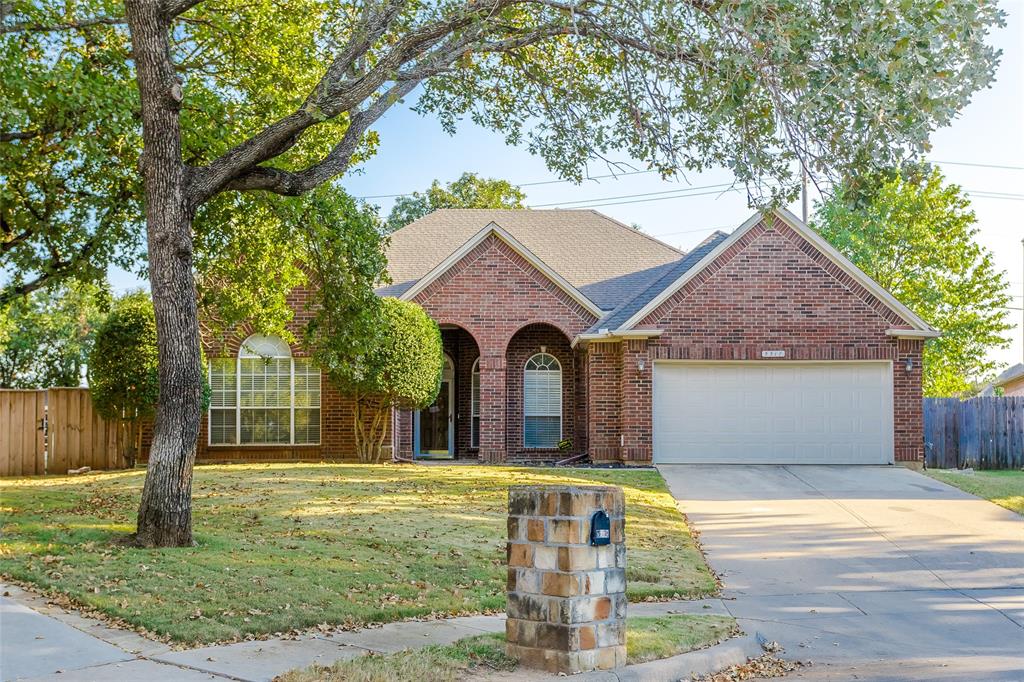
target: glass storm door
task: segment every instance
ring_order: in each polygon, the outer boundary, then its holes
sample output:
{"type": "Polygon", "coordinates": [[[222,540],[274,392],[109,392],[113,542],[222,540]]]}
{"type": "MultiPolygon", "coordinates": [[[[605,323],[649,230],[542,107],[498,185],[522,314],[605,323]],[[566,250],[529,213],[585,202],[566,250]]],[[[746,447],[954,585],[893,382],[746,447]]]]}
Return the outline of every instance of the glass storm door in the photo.
{"type": "Polygon", "coordinates": [[[416,413],[416,452],[418,456],[453,456],[453,437],[454,433],[453,414],[453,382],[454,372],[451,360],[446,355],[445,366],[437,398],[431,406],[416,413]]]}

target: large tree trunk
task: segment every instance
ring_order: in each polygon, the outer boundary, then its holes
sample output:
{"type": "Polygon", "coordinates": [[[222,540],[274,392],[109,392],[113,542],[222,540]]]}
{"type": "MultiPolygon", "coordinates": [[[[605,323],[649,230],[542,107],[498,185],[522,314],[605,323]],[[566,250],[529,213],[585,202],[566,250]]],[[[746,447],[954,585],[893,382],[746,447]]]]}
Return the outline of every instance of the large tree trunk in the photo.
{"type": "Polygon", "coordinates": [[[195,211],[187,196],[185,167],[182,161],[179,112],[182,93],[169,52],[170,21],[155,0],[125,0],[141,103],[144,149],[141,165],[144,179],[150,279],[158,336],[159,395],[148,467],[138,515],[136,542],[147,547],[192,546],[191,511],[192,471],[201,416],[202,381],[196,296],[192,266],[192,219],[195,211]]]}

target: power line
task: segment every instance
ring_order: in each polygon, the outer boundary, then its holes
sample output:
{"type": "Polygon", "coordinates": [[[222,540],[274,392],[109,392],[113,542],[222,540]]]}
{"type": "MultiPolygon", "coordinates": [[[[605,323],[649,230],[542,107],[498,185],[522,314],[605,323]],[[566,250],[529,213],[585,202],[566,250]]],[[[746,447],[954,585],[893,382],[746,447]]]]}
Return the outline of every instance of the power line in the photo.
{"type": "MultiPolygon", "coordinates": [[[[700,190],[718,188],[726,188],[730,187],[735,183],[719,183],[721,184],[692,187],[688,187],[652,192],[595,198],[538,204],[532,204],[529,208],[541,208],[555,206],[564,206],[572,204],[588,204],[594,201],[599,201],[625,199],[640,197],[648,197],[658,195],[676,194],[700,190]]],[[[682,198],[686,194],[681,194],[677,197],[665,197],[668,198],[682,198]]]]}
{"type": "Polygon", "coordinates": [[[1008,170],[1024,171],[1024,167],[1004,165],[977,163],[968,162],[940,161],[936,160],[931,162],[942,165],[951,165],[986,168],[1008,170]]]}
{"type": "Polygon", "coordinates": [[[965,193],[972,197],[978,198],[1007,200],[1024,201],[1024,194],[996,193],[989,193],[978,191],[965,190],[965,193]]]}
{"type": "MultiPolygon", "coordinates": [[[[658,172],[652,168],[648,170],[628,171],[602,175],[588,176],[582,179],[585,181],[594,181],[602,179],[615,178],[658,172]]],[[[557,184],[574,182],[575,181],[564,179],[552,179],[548,180],[521,183],[509,183],[516,187],[527,187],[557,184]]],[[[370,195],[355,197],[362,200],[371,199],[396,198],[410,196],[416,192],[410,192],[399,194],[370,195]]]]}
{"type": "MultiPolygon", "coordinates": [[[[719,185],[712,185],[639,194],[597,197],[589,199],[576,200],[530,205],[530,208],[541,208],[561,206],[578,209],[584,209],[668,200],[673,199],[680,199],[741,191],[741,188],[733,187],[733,183],[724,183],[719,185]],[[712,189],[714,191],[696,192],[704,189],[712,189]]],[[[1024,200],[1024,194],[982,191],[964,190],[967,194],[973,197],[991,199],[1024,200]]]]}
{"type": "MultiPolygon", "coordinates": [[[[627,195],[613,196],[539,204],[530,204],[530,208],[577,205],[582,208],[619,205],[631,203],[642,203],[661,199],[639,199],[635,201],[618,201],[660,195],[677,194],[677,196],[665,196],[664,199],[675,198],[683,198],[687,196],[703,196],[710,193],[696,194],[682,194],[705,189],[728,188],[723,191],[740,191],[740,188],[733,187],[734,182],[688,187],[671,190],[627,195]],[[615,203],[591,204],[598,201],[615,203]]],[[[967,194],[981,198],[1018,200],[1024,200],[1024,194],[1010,193],[982,190],[975,191],[965,190],[967,194]]],[[[988,168],[1006,170],[1024,171],[1024,167],[1018,166],[935,160],[936,164],[988,168]]],[[[588,177],[584,180],[597,180],[653,173],[658,171],[651,169],[607,174],[588,177]]],[[[558,178],[546,180],[511,184],[517,187],[529,187],[568,183],[574,181],[558,178]]],[[[356,197],[363,200],[396,198],[411,196],[414,192],[394,194],[368,195],[356,197]]]]}

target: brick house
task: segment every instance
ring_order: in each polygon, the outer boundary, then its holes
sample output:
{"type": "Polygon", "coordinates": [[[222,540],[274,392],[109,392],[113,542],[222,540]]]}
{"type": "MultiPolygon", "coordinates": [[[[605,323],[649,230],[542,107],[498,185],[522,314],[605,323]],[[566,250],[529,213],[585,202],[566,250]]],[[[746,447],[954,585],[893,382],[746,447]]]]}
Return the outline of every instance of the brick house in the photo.
{"type": "MultiPolygon", "coordinates": [[[[730,234],[717,232],[687,254],[591,210],[441,210],[394,232],[388,251],[391,284],[378,293],[420,303],[441,327],[447,363],[436,403],[426,410],[391,414],[390,448],[398,457],[471,459],[487,462],[551,461],[579,454],[598,462],[887,463],[922,459],[921,350],[925,339],[939,334],[788,212],[757,214],[730,234]]],[[[274,338],[252,337],[207,347],[214,398],[200,438],[199,460],[352,458],[352,407],[325,382],[299,349],[274,338]]],[[[304,322],[303,290],[292,294],[296,332],[304,322]]]]}

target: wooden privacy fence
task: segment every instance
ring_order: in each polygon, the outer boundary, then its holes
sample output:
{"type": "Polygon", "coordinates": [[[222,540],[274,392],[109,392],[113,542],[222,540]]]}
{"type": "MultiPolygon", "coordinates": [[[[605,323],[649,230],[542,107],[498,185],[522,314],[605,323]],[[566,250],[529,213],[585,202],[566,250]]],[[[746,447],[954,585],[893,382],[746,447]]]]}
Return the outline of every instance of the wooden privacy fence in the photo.
{"type": "Polygon", "coordinates": [[[1008,397],[981,397],[963,401],[953,398],[928,398],[923,400],[924,438],[927,466],[937,468],[1017,469],[1024,467],[1024,396],[1008,397]]]}
{"type": "Polygon", "coordinates": [[[121,422],[104,420],[95,412],[87,388],[52,388],[44,390],[0,390],[0,476],[44,474],[65,474],[69,470],[87,466],[93,469],[116,469],[125,467],[122,452],[127,441],[126,430],[121,422]]]}

